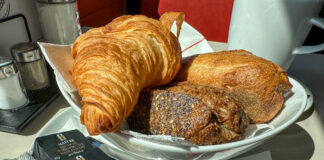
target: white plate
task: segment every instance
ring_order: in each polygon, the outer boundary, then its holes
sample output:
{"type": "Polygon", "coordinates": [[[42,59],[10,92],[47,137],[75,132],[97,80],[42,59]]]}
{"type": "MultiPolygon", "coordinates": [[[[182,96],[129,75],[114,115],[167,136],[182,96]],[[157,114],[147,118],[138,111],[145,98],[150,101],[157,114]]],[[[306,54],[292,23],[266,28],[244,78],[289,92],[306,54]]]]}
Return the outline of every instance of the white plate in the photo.
{"type": "MultiPolygon", "coordinates": [[[[141,147],[148,148],[161,151],[179,153],[196,153],[209,152],[222,151],[231,149],[251,144],[260,144],[265,140],[279,133],[297,120],[298,117],[302,114],[304,110],[306,105],[307,95],[305,90],[301,84],[293,78],[289,77],[290,82],[293,85],[290,96],[285,100],[284,106],[281,112],[270,122],[267,124],[273,125],[274,129],[270,130],[270,131],[259,134],[254,137],[248,139],[244,139],[239,141],[223,144],[204,146],[192,147],[176,146],[161,144],[145,140],[132,137],[126,137],[122,135],[113,133],[107,134],[101,134],[102,136],[112,140],[116,139],[120,139],[120,141],[125,141],[125,144],[129,144],[136,145],[141,147]]],[[[58,85],[63,95],[74,109],[80,114],[80,102],[75,102],[67,92],[63,89],[59,79],[57,78],[58,85]]]]}
{"type": "MultiPolygon", "coordinates": [[[[224,151],[220,152],[212,152],[197,154],[196,155],[192,154],[189,156],[184,153],[174,153],[159,151],[154,150],[156,149],[147,149],[134,145],[129,146],[121,145],[120,139],[110,135],[108,139],[99,139],[97,135],[95,138],[99,140],[107,145],[106,147],[100,147],[104,152],[111,156],[114,156],[121,159],[155,159],[159,158],[166,159],[181,159],[184,157],[188,157],[185,159],[222,159],[222,160],[231,158],[248,151],[260,145],[262,141],[250,144],[224,151]]],[[[79,116],[79,114],[74,108],[69,108],[64,111],[60,113],[48,122],[40,131],[37,136],[38,137],[56,133],[60,131],[70,130],[65,128],[66,123],[69,123],[70,118],[75,116],[79,116]]],[[[85,128],[79,128],[79,126],[74,126],[69,129],[77,129],[84,133],[85,128]]],[[[32,143],[31,148],[32,150],[33,145],[32,143]]],[[[108,136],[105,135],[101,137],[108,136]]]]}

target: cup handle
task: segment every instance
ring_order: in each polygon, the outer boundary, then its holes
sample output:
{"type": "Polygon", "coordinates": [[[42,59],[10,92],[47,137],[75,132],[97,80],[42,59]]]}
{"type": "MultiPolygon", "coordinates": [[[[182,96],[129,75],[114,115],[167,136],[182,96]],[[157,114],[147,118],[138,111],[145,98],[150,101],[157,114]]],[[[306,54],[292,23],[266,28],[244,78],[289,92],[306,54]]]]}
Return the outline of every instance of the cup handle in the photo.
{"type": "MultiPolygon", "coordinates": [[[[310,46],[301,46],[294,49],[292,53],[295,54],[305,54],[317,52],[323,50],[324,50],[324,43],[322,43],[322,44],[310,46]]],[[[310,19],[310,23],[322,29],[324,29],[324,18],[316,17],[310,19]]]]}

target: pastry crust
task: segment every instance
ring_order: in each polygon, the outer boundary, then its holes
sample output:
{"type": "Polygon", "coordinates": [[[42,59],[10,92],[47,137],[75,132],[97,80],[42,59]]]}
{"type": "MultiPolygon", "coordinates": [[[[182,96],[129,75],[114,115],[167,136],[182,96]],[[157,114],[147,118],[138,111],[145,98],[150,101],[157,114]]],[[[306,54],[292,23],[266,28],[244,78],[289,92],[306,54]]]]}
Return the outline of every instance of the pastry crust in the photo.
{"type": "Polygon", "coordinates": [[[279,112],[283,108],[284,98],[281,93],[288,90],[292,87],[284,70],[278,65],[264,59],[256,56],[249,52],[244,50],[234,50],[232,51],[224,51],[206,54],[190,57],[183,61],[182,67],[175,79],[175,81],[188,81],[195,84],[211,85],[217,87],[223,87],[236,99],[240,106],[243,106],[244,110],[247,114],[253,123],[263,123],[272,120],[279,112]]]}
{"type": "Polygon", "coordinates": [[[141,92],[139,100],[133,112],[128,118],[128,123],[131,130],[146,134],[161,135],[170,135],[174,137],[182,137],[191,142],[198,145],[209,145],[225,143],[239,140],[245,137],[245,130],[249,124],[249,120],[241,107],[237,105],[235,100],[227,93],[223,89],[207,86],[191,84],[186,82],[184,83],[177,83],[162,87],[151,89],[146,89],[141,92]]]}
{"type": "Polygon", "coordinates": [[[130,114],[137,101],[139,92],[142,88],[162,85],[171,81],[179,70],[181,65],[181,49],[178,40],[170,31],[172,23],[176,20],[178,25],[178,34],[185,15],[179,12],[167,12],[161,16],[160,21],[141,15],[132,16],[126,15],[117,18],[105,26],[92,29],[78,37],[73,46],[72,51],[72,55],[75,60],[72,71],[73,80],[82,99],[81,123],[85,125],[90,135],[96,135],[105,132],[109,132],[117,130],[122,121],[130,114]]]}

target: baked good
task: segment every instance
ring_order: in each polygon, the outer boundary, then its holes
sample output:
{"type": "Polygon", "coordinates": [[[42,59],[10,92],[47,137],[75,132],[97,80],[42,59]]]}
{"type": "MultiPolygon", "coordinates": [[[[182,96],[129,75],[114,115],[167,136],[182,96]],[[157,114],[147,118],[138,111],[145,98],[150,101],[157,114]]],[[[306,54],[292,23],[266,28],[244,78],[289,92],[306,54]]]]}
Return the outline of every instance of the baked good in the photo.
{"type": "Polygon", "coordinates": [[[168,85],[167,87],[151,89],[144,89],[139,96],[139,100],[132,113],[128,118],[128,122],[130,130],[146,134],[161,135],[170,135],[176,137],[182,137],[191,142],[198,145],[206,145],[219,144],[239,140],[244,137],[245,129],[249,123],[248,119],[241,107],[237,105],[236,101],[232,98],[222,89],[206,86],[190,84],[191,83],[178,83],[176,84],[168,85]]]}
{"type": "Polygon", "coordinates": [[[105,132],[109,132],[117,130],[123,120],[130,114],[138,99],[138,95],[142,88],[162,85],[171,81],[179,70],[181,65],[181,49],[177,37],[170,32],[171,25],[176,19],[178,28],[178,37],[181,25],[184,19],[184,14],[179,12],[167,12],[161,16],[160,20],[152,19],[142,15],[137,15],[133,16],[127,15],[116,18],[111,22],[105,26],[92,29],[78,37],[75,42],[72,49],[72,57],[75,59],[72,70],[72,75],[73,81],[82,99],[81,123],[85,125],[90,135],[96,135],[105,132]]]}
{"type": "Polygon", "coordinates": [[[175,79],[175,82],[184,81],[188,81],[195,84],[208,85],[218,87],[225,88],[244,110],[253,123],[264,123],[273,119],[283,107],[284,99],[282,92],[289,90],[292,87],[284,70],[280,66],[262,58],[258,57],[247,51],[243,50],[234,50],[232,51],[224,51],[199,55],[191,57],[183,61],[182,67],[175,79]]]}

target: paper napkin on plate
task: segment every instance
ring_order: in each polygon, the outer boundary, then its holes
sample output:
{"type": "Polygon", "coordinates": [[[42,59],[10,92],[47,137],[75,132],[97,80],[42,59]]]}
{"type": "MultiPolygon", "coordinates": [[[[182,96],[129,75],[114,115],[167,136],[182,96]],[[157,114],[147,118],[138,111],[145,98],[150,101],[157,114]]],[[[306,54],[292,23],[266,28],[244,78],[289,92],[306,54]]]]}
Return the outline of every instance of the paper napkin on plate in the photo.
{"type": "Polygon", "coordinates": [[[59,76],[59,78],[65,81],[62,81],[64,87],[67,92],[70,93],[77,91],[76,87],[75,86],[72,81],[72,77],[71,72],[73,64],[74,59],[72,58],[71,51],[71,46],[69,45],[60,45],[47,43],[39,42],[38,43],[44,56],[46,60],[52,68],[53,69],[56,76],[59,76]]]}

